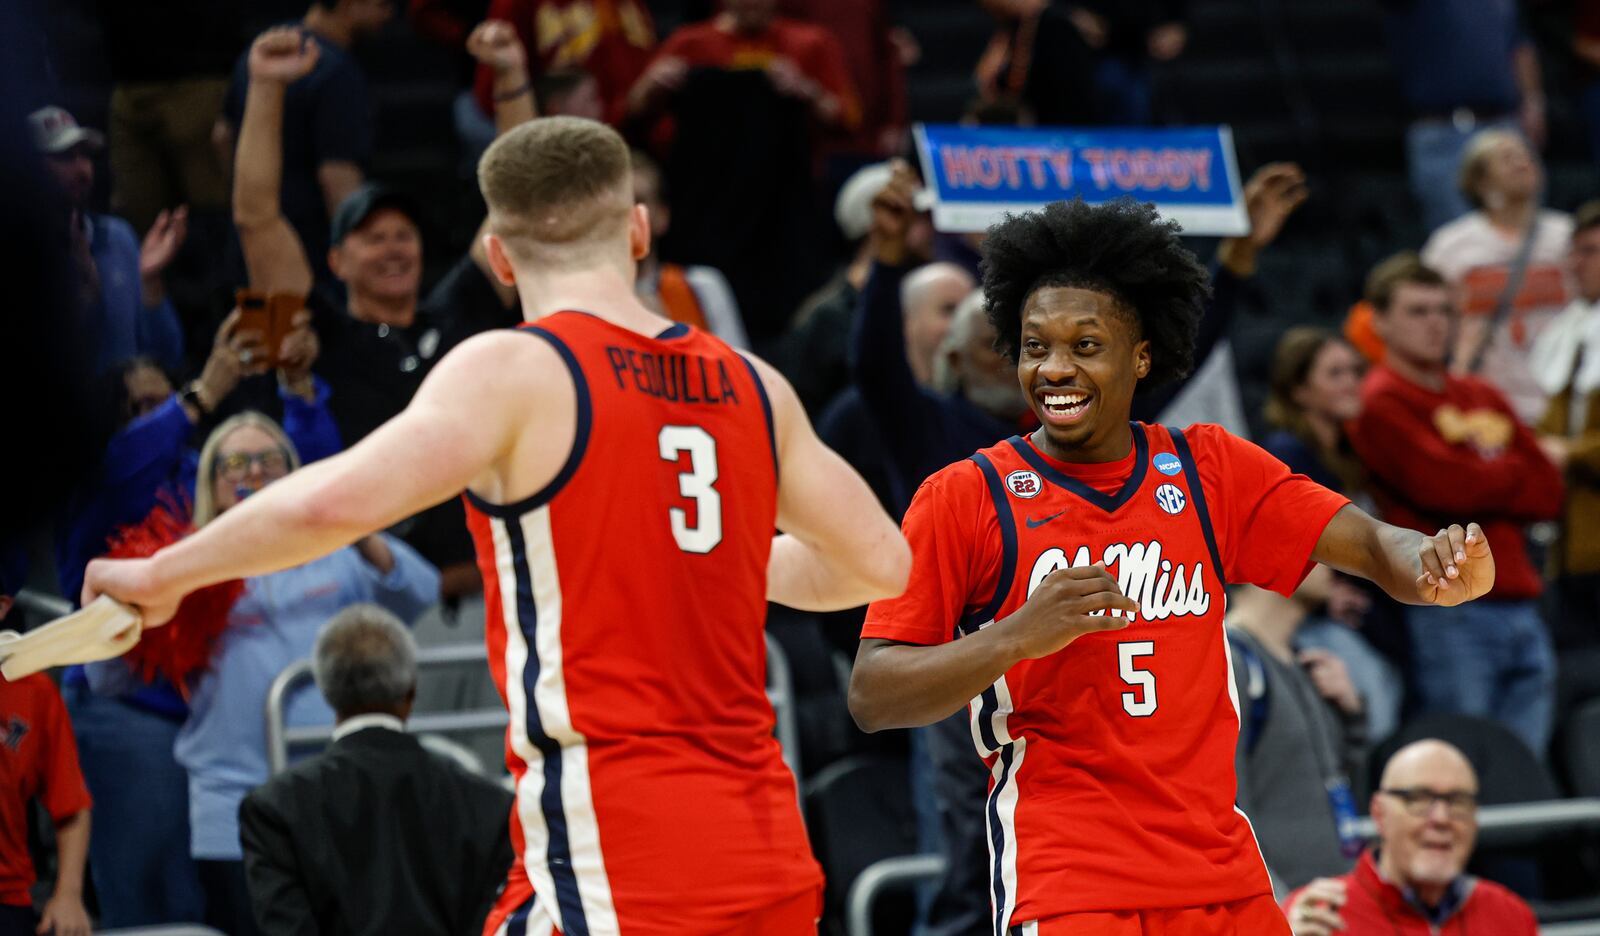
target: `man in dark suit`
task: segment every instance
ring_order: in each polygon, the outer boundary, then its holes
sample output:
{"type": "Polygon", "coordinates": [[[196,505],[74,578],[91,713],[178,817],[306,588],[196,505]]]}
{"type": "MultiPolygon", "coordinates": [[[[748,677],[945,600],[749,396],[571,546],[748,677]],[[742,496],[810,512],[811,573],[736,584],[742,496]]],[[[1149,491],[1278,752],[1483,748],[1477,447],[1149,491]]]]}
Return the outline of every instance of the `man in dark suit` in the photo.
{"type": "Polygon", "coordinates": [[[373,605],[356,605],[335,616],[318,636],[313,659],[316,682],[339,719],[330,749],[276,777],[249,794],[240,808],[241,839],[251,900],[261,933],[476,936],[513,858],[508,826],[513,795],[499,786],[425,750],[403,727],[416,693],[416,653],[411,637],[397,618],[373,605]]]}

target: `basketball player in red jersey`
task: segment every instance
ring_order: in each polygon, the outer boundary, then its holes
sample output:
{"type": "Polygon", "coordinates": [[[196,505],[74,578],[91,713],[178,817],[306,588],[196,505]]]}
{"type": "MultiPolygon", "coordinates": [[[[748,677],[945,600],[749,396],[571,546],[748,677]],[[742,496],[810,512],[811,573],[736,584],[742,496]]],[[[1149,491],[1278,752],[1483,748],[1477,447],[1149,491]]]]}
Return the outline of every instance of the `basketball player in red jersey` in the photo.
{"type": "Polygon", "coordinates": [[[821,909],[821,880],[798,811],[795,781],[781,760],[765,690],[763,625],[767,600],[812,610],[845,608],[900,593],[912,562],[905,542],[861,479],[815,437],[792,389],[773,369],[714,338],[649,312],[634,294],[635,264],[650,248],[647,210],[633,204],[628,151],[620,136],[600,123],[564,117],[531,121],[502,136],[484,155],[478,173],[490,213],[486,250],[497,277],[518,288],[528,326],[473,337],[439,361],[406,410],[348,451],[270,486],[194,536],[146,560],[91,564],[84,601],[104,593],[140,607],[148,625],[165,620],[183,594],[201,585],[297,565],[465,490],[486,591],[491,669],[510,712],[507,759],[518,793],[512,827],[517,859],[486,934],[812,936],[821,909]]]}
{"type": "Polygon", "coordinates": [[[1093,208],[1077,201],[1010,218],[992,229],[984,247],[986,307],[1041,426],[948,467],[923,483],[903,523],[916,560],[906,594],[870,607],[850,689],[851,711],[865,730],[933,724],[970,703],[973,740],[992,772],[987,804],[995,936],[1288,936],[1248,819],[1234,807],[1238,706],[1223,627],[1226,584],[1247,582],[1288,594],[1317,561],[1372,580],[1402,602],[1454,604],[1480,596],[1493,584],[1494,563],[1481,529],[1456,526],[1430,537],[1383,524],[1216,425],[1180,430],[1129,422],[1133,392],[1189,371],[1206,274],[1151,207],[1125,201],[1093,208]]]}

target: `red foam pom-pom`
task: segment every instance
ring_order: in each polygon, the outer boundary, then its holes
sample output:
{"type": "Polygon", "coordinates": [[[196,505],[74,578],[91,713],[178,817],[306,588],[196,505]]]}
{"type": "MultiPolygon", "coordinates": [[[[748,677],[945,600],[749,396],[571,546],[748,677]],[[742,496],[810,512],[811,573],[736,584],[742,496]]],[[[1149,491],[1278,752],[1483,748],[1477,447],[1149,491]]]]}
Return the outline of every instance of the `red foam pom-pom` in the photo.
{"type": "MultiPolygon", "coordinates": [[[[201,588],[184,598],[171,621],[162,626],[144,631],[138,643],[123,656],[146,683],[160,675],[184,692],[188,677],[206,668],[217,640],[227,628],[231,609],[246,589],[243,580],[233,580],[201,588]]],[[[141,522],[119,529],[112,538],[106,555],[110,558],[145,558],[193,533],[188,505],[163,498],[141,522]]]]}

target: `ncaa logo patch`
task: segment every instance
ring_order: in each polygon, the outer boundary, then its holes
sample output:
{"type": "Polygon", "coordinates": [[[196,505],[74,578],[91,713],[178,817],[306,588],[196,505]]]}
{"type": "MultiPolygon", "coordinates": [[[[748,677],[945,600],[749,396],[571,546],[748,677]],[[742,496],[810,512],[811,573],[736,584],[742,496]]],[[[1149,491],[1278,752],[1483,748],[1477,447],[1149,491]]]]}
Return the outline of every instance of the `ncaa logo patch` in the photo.
{"type": "Polygon", "coordinates": [[[1026,499],[1035,497],[1041,492],[1042,487],[1039,475],[1032,471],[1024,470],[1018,470],[1007,475],[1005,479],[1006,486],[1011,493],[1017,497],[1026,499]]]}
{"type": "Polygon", "coordinates": [[[1163,484],[1156,489],[1154,496],[1157,504],[1169,515],[1176,515],[1183,511],[1187,502],[1186,496],[1179,488],[1171,484],[1163,484]]]}
{"type": "Polygon", "coordinates": [[[1152,461],[1153,467],[1162,474],[1168,476],[1174,476],[1181,472],[1182,468],[1180,459],[1174,453],[1163,452],[1156,455],[1152,461]]]}

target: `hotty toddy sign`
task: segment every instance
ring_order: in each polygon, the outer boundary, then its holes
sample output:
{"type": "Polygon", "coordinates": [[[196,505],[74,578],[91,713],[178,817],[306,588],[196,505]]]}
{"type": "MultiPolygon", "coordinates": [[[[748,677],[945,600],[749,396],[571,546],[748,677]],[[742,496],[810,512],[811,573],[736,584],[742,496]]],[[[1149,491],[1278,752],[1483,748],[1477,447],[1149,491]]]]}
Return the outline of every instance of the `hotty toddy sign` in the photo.
{"type": "Polygon", "coordinates": [[[916,127],[917,144],[937,229],[957,232],[982,231],[1009,212],[1032,210],[1057,200],[1079,197],[1092,203],[1128,196],[1155,203],[1163,215],[1179,222],[1186,234],[1224,236],[1248,233],[1248,222],[1228,128],[1123,130],[1055,128],[977,128],[927,124],[916,127]]]}

